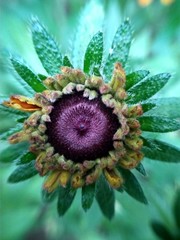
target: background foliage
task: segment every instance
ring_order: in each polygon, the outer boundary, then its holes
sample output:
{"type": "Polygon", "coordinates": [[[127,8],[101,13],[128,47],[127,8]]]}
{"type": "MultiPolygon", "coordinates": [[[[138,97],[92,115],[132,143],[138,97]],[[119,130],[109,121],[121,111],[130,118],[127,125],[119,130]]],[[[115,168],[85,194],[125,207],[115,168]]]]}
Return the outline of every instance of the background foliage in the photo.
{"type": "MultiPolygon", "coordinates": [[[[9,66],[7,49],[14,54],[20,54],[38,72],[45,74],[43,69],[35,53],[28,28],[29,20],[32,15],[39,17],[40,21],[44,23],[60,44],[62,51],[73,58],[78,67],[82,64],[80,57],[86,48],[86,43],[97,30],[102,26],[105,32],[107,55],[111,41],[118,26],[124,18],[129,17],[135,30],[134,39],[130,53],[129,69],[135,70],[143,68],[150,70],[152,74],[163,72],[169,72],[174,75],[169,84],[161,91],[161,95],[165,96],[178,97],[180,89],[180,73],[179,66],[180,50],[179,46],[180,36],[180,17],[179,12],[180,2],[176,1],[168,6],[164,6],[158,1],[154,1],[150,6],[143,8],[134,1],[127,0],[121,1],[100,1],[104,7],[104,13],[101,5],[97,5],[90,16],[87,9],[81,12],[87,1],[79,0],[72,1],[58,0],[0,0],[0,12],[1,32],[0,41],[0,70],[1,78],[0,85],[1,93],[6,95],[24,92],[20,83],[13,77],[11,68],[9,66]],[[87,26],[82,29],[78,38],[76,32],[80,31],[79,17],[85,19],[87,26]],[[76,56],[71,56],[71,42],[76,44],[76,56]],[[85,28],[89,28],[88,35],[85,28]],[[105,18],[105,24],[101,24],[105,18]]],[[[54,204],[50,205],[42,204],[40,191],[42,182],[37,176],[27,181],[13,185],[6,182],[9,175],[14,168],[11,163],[0,164],[1,185],[0,200],[1,213],[0,220],[2,240],[54,239],[73,240],[90,239],[118,239],[129,240],[133,239],[144,240],[152,240],[157,239],[151,228],[151,222],[155,220],[165,225],[172,232],[176,232],[172,207],[176,191],[180,185],[180,165],[163,163],[145,159],[144,164],[147,171],[147,178],[136,174],[140,181],[149,200],[149,206],[145,206],[130,198],[125,194],[117,194],[116,211],[115,218],[110,222],[104,218],[94,202],[92,209],[85,214],[80,207],[80,195],[76,198],[75,203],[67,214],[62,218],[58,218],[54,204]]],[[[156,135],[157,139],[163,140],[178,146],[180,145],[180,132],[156,135]]],[[[12,120],[9,114],[9,122],[2,116],[0,129],[7,129],[12,120]]],[[[1,143],[0,148],[5,148],[5,144],[1,143]]],[[[18,154],[18,147],[16,153],[18,154]]]]}

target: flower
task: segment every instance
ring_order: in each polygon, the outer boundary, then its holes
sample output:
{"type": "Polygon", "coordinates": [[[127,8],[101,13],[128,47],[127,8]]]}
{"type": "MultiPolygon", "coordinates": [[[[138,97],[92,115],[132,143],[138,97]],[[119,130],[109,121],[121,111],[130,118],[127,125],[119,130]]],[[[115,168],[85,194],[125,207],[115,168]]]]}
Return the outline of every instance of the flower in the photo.
{"type": "Polygon", "coordinates": [[[7,181],[13,183],[25,180],[37,174],[45,178],[43,186],[43,197],[45,201],[52,201],[58,194],[58,212],[61,217],[70,207],[78,189],[82,188],[82,208],[87,211],[91,206],[95,197],[104,215],[109,218],[113,217],[115,200],[114,189],[121,192],[125,191],[135,199],[146,204],[147,200],[141,187],[135,176],[130,170],[135,169],[143,175],[147,175],[141,161],[145,157],[162,161],[178,162],[180,150],[164,142],[147,137],[146,132],[165,132],[174,131],[180,128],[179,116],[177,112],[180,102],[178,98],[162,99],[153,97],[168,81],[170,74],[164,73],[148,77],[149,71],[141,70],[126,74],[125,67],[132,37],[132,30],[128,20],[122,23],[115,35],[110,52],[105,62],[103,62],[103,35],[101,31],[94,35],[86,49],[83,69],[75,69],[67,56],[62,57],[57,44],[37,19],[33,19],[31,28],[33,41],[36,51],[49,76],[34,73],[25,62],[14,56],[11,59],[12,65],[21,78],[31,87],[31,96],[13,95],[3,102],[2,110],[16,116],[17,126],[2,135],[2,139],[8,139],[12,146],[17,144],[18,154],[16,152],[12,159],[20,159],[16,162],[18,166],[7,181]],[[169,109],[171,116],[167,115],[169,109]],[[26,145],[18,145],[24,143],[26,145]]]}
{"type": "Polygon", "coordinates": [[[51,192],[60,185],[65,188],[69,181],[72,188],[77,188],[94,183],[102,173],[113,188],[118,188],[122,186],[123,182],[123,178],[116,168],[118,166],[127,169],[135,168],[143,158],[141,150],[144,141],[140,137],[141,133],[139,121],[135,118],[143,114],[141,105],[129,106],[125,103],[126,93],[124,88],[125,84],[125,73],[120,63],[116,63],[110,83],[104,83],[102,77],[92,76],[88,76],[80,70],[73,69],[69,67],[61,67],[61,73],[44,80],[44,85],[49,89],[37,94],[32,98],[16,95],[12,96],[9,101],[3,103],[5,106],[32,113],[25,121],[22,130],[9,137],[9,142],[12,144],[24,141],[28,141],[30,145],[29,150],[36,155],[36,168],[41,176],[48,175],[44,184],[44,189],[51,192]]]}

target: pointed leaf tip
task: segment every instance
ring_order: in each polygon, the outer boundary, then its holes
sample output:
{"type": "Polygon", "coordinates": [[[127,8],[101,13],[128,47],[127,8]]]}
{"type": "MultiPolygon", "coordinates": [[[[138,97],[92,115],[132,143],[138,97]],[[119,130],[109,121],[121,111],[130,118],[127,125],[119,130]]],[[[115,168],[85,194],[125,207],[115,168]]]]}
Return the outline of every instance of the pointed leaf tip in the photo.
{"type": "Polygon", "coordinates": [[[145,155],[145,157],[155,160],[161,161],[164,162],[172,162],[176,163],[180,162],[180,149],[170,144],[159,140],[147,138],[143,137],[143,152],[145,155]]]}
{"type": "Polygon", "coordinates": [[[21,78],[23,80],[36,92],[41,92],[47,88],[42,84],[42,83],[40,79],[30,68],[24,61],[22,61],[18,58],[14,56],[10,58],[12,64],[15,70],[21,78]]]}
{"type": "Polygon", "coordinates": [[[128,96],[127,101],[129,104],[134,104],[148,99],[153,96],[162,88],[163,88],[168,81],[171,76],[169,73],[162,73],[145,79],[136,84],[127,91],[128,92],[128,96]]]}
{"type": "Polygon", "coordinates": [[[132,197],[138,201],[145,204],[148,204],[148,202],[145,196],[142,188],[135,176],[134,177],[133,173],[128,170],[127,170],[120,168],[119,169],[119,170],[122,175],[124,179],[124,185],[123,187],[126,192],[132,197]]]}
{"type": "Polygon", "coordinates": [[[140,71],[136,71],[131,73],[126,76],[126,84],[125,86],[126,90],[127,90],[132,87],[136,84],[142,80],[148,75],[149,75],[150,72],[146,70],[138,70],[140,71]]]}
{"type": "Polygon", "coordinates": [[[142,102],[142,104],[141,104],[143,109],[144,115],[149,116],[161,116],[171,118],[171,119],[180,118],[180,111],[177,111],[177,109],[180,109],[180,98],[176,97],[172,97],[168,98],[155,98],[149,99],[146,101],[142,102]]]}
{"type": "Polygon", "coordinates": [[[26,180],[32,177],[38,173],[35,167],[35,161],[32,161],[26,164],[24,164],[16,168],[9,177],[8,180],[9,183],[15,183],[26,180]]]}
{"type": "Polygon", "coordinates": [[[59,188],[59,192],[58,199],[57,208],[59,216],[63,216],[68,210],[70,207],[71,206],[76,194],[76,190],[71,188],[69,184],[66,188],[62,187],[59,188]]]}
{"type": "Polygon", "coordinates": [[[95,184],[90,184],[92,185],[87,185],[82,188],[82,206],[85,211],[87,211],[92,205],[95,193],[95,184]]]}
{"type": "Polygon", "coordinates": [[[99,67],[100,69],[103,53],[103,33],[99,31],[99,32],[95,34],[89,43],[88,47],[87,47],[84,59],[84,72],[91,74],[99,75],[99,67]]]}
{"type": "Polygon", "coordinates": [[[103,175],[101,175],[96,184],[96,191],[95,196],[96,194],[96,199],[102,212],[108,219],[112,219],[112,218],[114,215],[114,208],[115,200],[114,191],[110,186],[106,180],[103,175]]]}
{"type": "Polygon", "coordinates": [[[31,22],[31,26],[32,38],[36,52],[42,64],[45,69],[50,75],[54,75],[60,72],[60,68],[62,65],[62,56],[59,49],[58,45],[53,38],[48,32],[45,27],[41,24],[37,18],[32,18],[31,22]]]}
{"type": "Polygon", "coordinates": [[[103,73],[107,82],[110,81],[112,74],[114,66],[114,65],[116,62],[120,62],[124,68],[127,61],[130,47],[132,39],[132,28],[130,23],[129,20],[125,20],[120,26],[117,31],[114,37],[113,42],[111,47],[110,52],[108,56],[104,66],[103,73]]]}
{"type": "Polygon", "coordinates": [[[161,132],[163,133],[168,132],[172,132],[177,130],[180,129],[180,121],[178,120],[172,119],[167,117],[149,116],[143,116],[138,119],[141,125],[141,129],[144,131],[151,132],[161,132]]]}

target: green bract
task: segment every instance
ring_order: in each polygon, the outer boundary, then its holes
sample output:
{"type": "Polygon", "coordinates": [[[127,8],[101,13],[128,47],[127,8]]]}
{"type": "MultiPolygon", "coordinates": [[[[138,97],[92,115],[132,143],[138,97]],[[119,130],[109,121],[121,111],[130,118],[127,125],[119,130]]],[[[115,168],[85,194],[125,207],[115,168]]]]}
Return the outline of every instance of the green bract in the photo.
{"type": "MultiPolygon", "coordinates": [[[[125,88],[127,92],[126,103],[130,106],[141,104],[144,114],[138,118],[143,132],[160,133],[175,131],[180,129],[180,111],[176,110],[180,107],[180,98],[161,99],[153,96],[169,81],[170,74],[166,73],[158,74],[154,76],[149,76],[149,71],[145,70],[139,70],[127,74],[125,88]]],[[[84,56],[83,65],[83,71],[88,75],[93,75],[102,77],[107,83],[110,82],[115,62],[120,62],[124,68],[127,63],[130,46],[132,39],[132,29],[129,20],[125,20],[119,27],[114,37],[110,51],[106,59],[104,59],[103,52],[104,52],[103,33],[100,31],[95,33],[88,45],[84,56]]],[[[51,76],[60,73],[60,67],[65,66],[73,68],[72,61],[68,56],[61,53],[57,43],[37,18],[33,18],[30,25],[33,43],[37,54],[47,74],[51,76]]],[[[9,182],[14,183],[22,181],[32,177],[37,173],[35,166],[35,155],[31,152],[29,152],[27,143],[20,143],[16,145],[8,145],[1,153],[1,162],[6,162],[15,161],[17,167],[8,179],[9,182]]],[[[86,211],[90,208],[95,197],[98,203],[100,208],[105,216],[110,219],[114,216],[114,211],[115,197],[114,190],[109,184],[105,177],[101,174],[95,183],[82,187],[82,208],[86,211]]],[[[180,149],[159,140],[154,140],[152,136],[148,139],[145,133],[142,138],[144,143],[142,149],[145,156],[147,158],[164,162],[180,162],[180,149]]],[[[40,74],[34,73],[26,63],[15,56],[11,56],[11,60],[12,66],[21,79],[32,89],[30,93],[43,91],[47,88],[43,82],[47,77],[40,74]]],[[[71,205],[75,197],[77,190],[68,185],[65,187],[59,187],[56,191],[48,193],[44,188],[42,192],[43,200],[48,203],[58,197],[57,205],[59,216],[64,215],[71,205]]],[[[147,204],[147,200],[140,185],[134,173],[127,169],[123,169],[119,165],[118,170],[120,175],[122,175],[124,182],[122,187],[115,189],[119,192],[126,192],[135,199],[143,203],[147,204]]],[[[17,123],[17,125],[1,132],[1,140],[5,140],[11,135],[18,132],[22,129],[24,120],[29,117],[29,113],[25,113],[17,110],[0,106],[3,118],[13,118],[17,123]]],[[[145,176],[146,172],[141,162],[135,169],[145,176]]],[[[179,224],[177,216],[177,224],[179,224]]]]}

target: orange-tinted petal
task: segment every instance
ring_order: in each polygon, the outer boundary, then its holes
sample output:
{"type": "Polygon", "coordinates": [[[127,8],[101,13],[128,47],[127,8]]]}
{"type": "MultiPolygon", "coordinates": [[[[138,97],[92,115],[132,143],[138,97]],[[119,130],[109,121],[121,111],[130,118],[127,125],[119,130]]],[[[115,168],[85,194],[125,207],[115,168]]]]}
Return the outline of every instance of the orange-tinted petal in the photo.
{"type": "Polygon", "coordinates": [[[18,95],[15,95],[11,96],[9,101],[4,101],[3,104],[4,105],[8,107],[9,107],[19,110],[23,111],[30,112],[36,111],[41,109],[41,106],[38,106],[36,102],[33,99],[25,97],[25,96],[18,95]]]}

